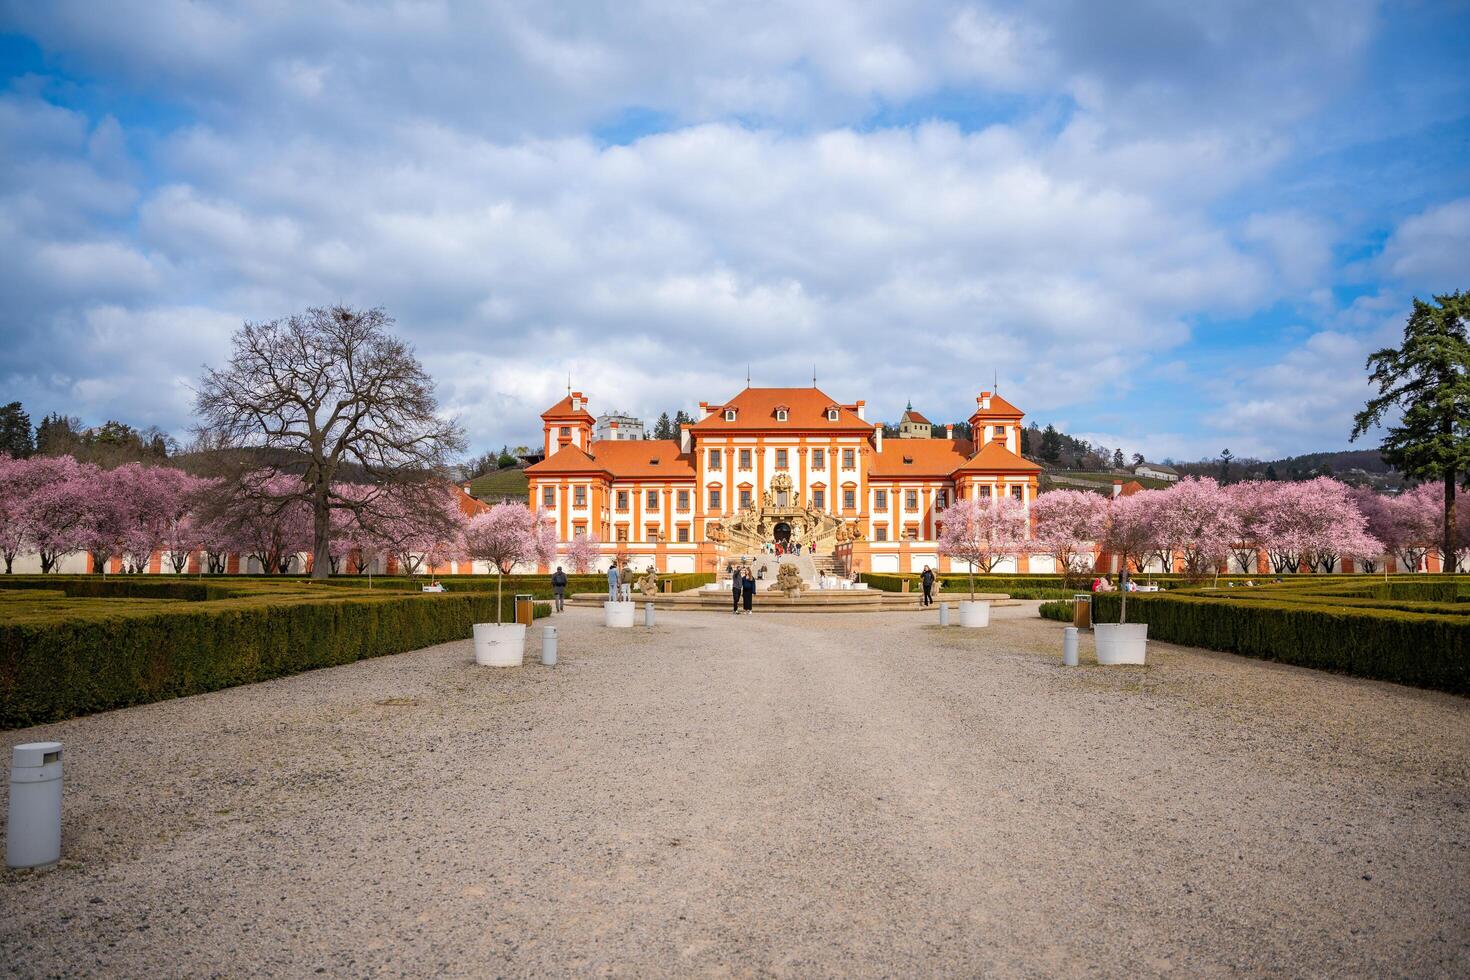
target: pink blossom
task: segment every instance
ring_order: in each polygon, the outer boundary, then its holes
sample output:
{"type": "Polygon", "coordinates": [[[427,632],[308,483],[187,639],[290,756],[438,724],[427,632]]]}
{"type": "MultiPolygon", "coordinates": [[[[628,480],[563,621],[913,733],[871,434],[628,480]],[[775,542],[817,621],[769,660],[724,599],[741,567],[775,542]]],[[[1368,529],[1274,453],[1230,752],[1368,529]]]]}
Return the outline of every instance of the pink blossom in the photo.
{"type": "Polygon", "coordinates": [[[543,511],[532,511],[522,504],[500,503],[471,520],[464,534],[464,551],[471,559],[489,562],[497,572],[497,622],[499,622],[501,590],[504,576],[510,574],[516,565],[526,563],[548,564],[555,559],[556,536],[554,527],[543,511]]]}
{"type": "Polygon", "coordinates": [[[938,545],[939,554],[967,563],[969,571],[969,589],[972,600],[974,595],[974,572],[977,567],[988,574],[1002,559],[1018,550],[1028,538],[1029,520],[1025,506],[1008,495],[998,495],[987,500],[961,499],[943,512],[943,527],[938,545]]]}
{"type": "Polygon", "coordinates": [[[600,543],[595,536],[584,533],[573,537],[565,549],[565,558],[575,573],[585,574],[593,568],[601,553],[600,543]]]}
{"type": "Polygon", "coordinates": [[[1091,567],[1093,544],[1101,538],[1106,525],[1107,499],[1097,493],[1074,490],[1054,490],[1040,495],[1032,505],[1031,513],[1035,521],[1035,539],[1055,558],[1058,568],[1070,575],[1083,574],[1091,567]]]}

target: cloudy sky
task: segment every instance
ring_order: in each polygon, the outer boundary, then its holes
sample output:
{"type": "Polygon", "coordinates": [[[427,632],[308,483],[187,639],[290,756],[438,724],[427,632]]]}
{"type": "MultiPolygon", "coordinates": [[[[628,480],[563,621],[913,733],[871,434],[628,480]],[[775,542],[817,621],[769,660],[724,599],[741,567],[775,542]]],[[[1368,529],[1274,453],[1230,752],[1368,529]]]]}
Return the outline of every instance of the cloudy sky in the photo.
{"type": "Polygon", "coordinates": [[[35,419],[50,411],[185,431],[200,365],[221,361],[236,326],[332,302],[386,307],[439,382],[442,404],[463,419],[476,448],[535,440],[539,413],[572,383],[604,408],[651,414],[733,395],[750,369],[756,385],[809,385],[814,362],[821,388],[892,419],[908,400],[936,420],[964,418],[991,379],[1033,419],[1153,457],[1274,454],[1346,447],[1351,415],[1364,399],[1363,357],[1399,332],[1410,296],[1470,287],[1470,9],[1465,3],[1290,2],[741,2],[510,3],[174,0],[0,0],[0,401],[22,400],[35,419]]]}

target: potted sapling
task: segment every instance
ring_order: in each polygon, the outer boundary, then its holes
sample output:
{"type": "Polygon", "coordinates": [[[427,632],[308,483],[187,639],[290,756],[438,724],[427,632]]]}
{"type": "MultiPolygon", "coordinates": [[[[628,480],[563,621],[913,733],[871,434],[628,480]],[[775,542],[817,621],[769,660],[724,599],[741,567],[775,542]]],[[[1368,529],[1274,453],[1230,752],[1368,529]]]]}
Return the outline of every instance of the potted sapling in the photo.
{"type": "Polygon", "coordinates": [[[503,622],[503,579],[519,564],[547,564],[555,559],[555,530],[543,515],[519,504],[501,503],[473,519],[465,532],[465,552],[472,559],[490,563],[497,577],[496,602],[496,619],[494,623],[478,623],[473,626],[475,661],[481,665],[502,667],[522,665],[523,660],[526,628],[524,624],[503,622]]]}
{"type": "Polygon", "coordinates": [[[1026,538],[1028,518],[1024,505],[1007,494],[988,498],[959,500],[945,510],[938,550],[941,555],[967,564],[969,599],[958,602],[960,627],[977,628],[988,626],[990,605],[988,601],[975,599],[975,569],[989,573],[1005,558],[1020,547],[1026,538]]]}

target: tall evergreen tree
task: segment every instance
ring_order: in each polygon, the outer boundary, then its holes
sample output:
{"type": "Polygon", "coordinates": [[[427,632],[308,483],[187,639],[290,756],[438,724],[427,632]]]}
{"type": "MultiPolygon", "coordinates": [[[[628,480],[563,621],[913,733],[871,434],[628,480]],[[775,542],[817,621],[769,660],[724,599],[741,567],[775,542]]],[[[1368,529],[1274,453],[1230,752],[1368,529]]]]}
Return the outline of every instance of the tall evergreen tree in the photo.
{"type": "Polygon", "coordinates": [[[1040,454],[1043,460],[1054,464],[1060,459],[1062,449],[1060,435],[1052,424],[1048,424],[1043,432],[1040,443],[1040,454]]]}
{"type": "Polygon", "coordinates": [[[29,457],[34,450],[30,417],[23,409],[21,402],[16,401],[0,407],[0,453],[19,459],[29,457]]]}
{"type": "Polygon", "coordinates": [[[1219,480],[1222,484],[1229,482],[1230,474],[1230,464],[1235,455],[1227,448],[1222,450],[1219,457],[1220,471],[1219,480]]]}
{"type": "Polygon", "coordinates": [[[654,438],[661,440],[673,438],[671,434],[672,428],[672,423],[667,412],[663,412],[660,416],[654,428],[654,438]]]}
{"type": "Polygon", "coordinates": [[[1398,408],[1402,414],[1397,424],[1389,426],[1380,448],[1384,459],[1407,476],[1418,479],[1443,481],[1443,571],[1451,574],[1455,567],[1455,501],[1457,484],[1470,470],[1470,295],[1458,292],[1435,296],[1433,305],[1415,298],[1401,347],[1380,349],[1366,359],[1371,381],[1380,392],[1356,416],[1351,436],[1354,441],[1385,418],[1390,409],[1398,408]]]}
{"type": "Polygon", "coordinates": [[[1126,467],[1126,462],[1124,454],[1120,447],[1114,451],[1112,463],[1115,469],[1122,469],[1126,467]]]}
{"type": "Polygon", "coordinates": [[[1032,452],[1031,438],[1029,429],[1023,428],[1021,431],[1021,455],[1026,456],[1032,452]]]}

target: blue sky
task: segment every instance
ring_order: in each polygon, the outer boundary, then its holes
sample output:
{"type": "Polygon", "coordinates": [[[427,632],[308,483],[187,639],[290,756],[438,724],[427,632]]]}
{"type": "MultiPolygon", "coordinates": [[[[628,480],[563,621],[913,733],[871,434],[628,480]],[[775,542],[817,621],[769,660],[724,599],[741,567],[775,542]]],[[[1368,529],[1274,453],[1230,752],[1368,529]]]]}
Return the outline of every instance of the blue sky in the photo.
{"type": "Polygon", "coordinates": [[[463,419],[476,448],[535,440],[539,412],[562,394],[569,373],[595,407],[652,415],[733,394],[750,362],[756,384],[808,384],[814,362],[822,388],[892,419],[909,400],[933,419],[965,418],[990,378],[1032,418],[1132,453],[1185,459],[1341,449],[1365,391],[1363,357],[1398,334],[1411,296],[1470,287],[1470,74],[1460,46],[1470,31],[1467,3],[920,3],[574,4],[114,2],[0,4],[0,396],[30,409],[185,430],[200,365],[222,360],[234,327],[330,302],[386,306],[439,382],[443,406],[463,419]]]}

